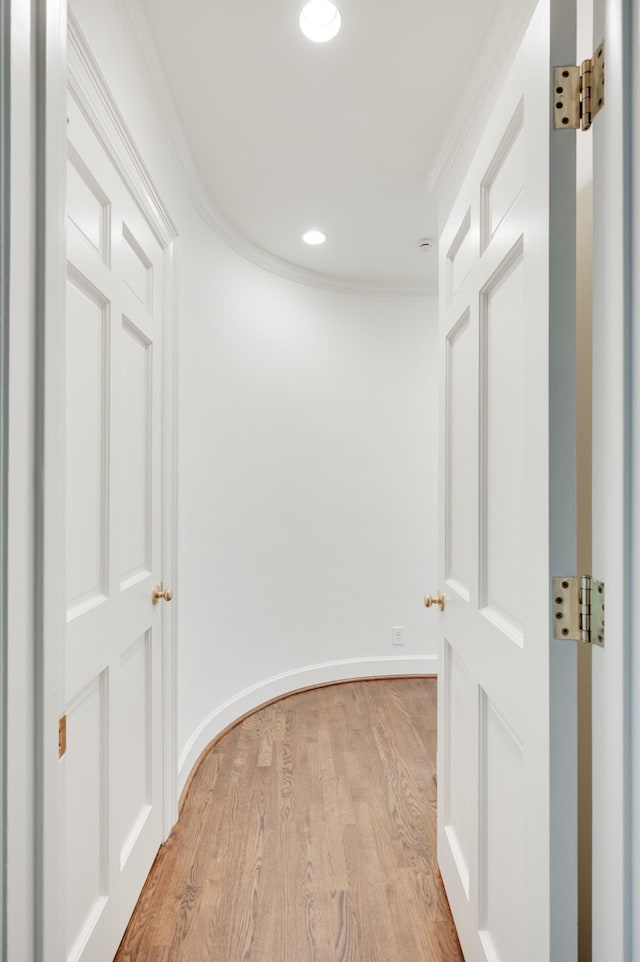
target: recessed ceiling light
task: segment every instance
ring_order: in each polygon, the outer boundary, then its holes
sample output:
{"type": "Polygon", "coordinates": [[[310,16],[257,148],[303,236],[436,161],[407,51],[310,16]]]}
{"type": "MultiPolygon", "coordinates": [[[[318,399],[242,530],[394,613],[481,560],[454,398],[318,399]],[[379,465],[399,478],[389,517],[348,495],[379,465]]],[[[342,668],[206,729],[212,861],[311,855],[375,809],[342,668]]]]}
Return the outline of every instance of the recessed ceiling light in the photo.
{"type": "Polygon", "coordinates": [[[341,15],[335,4],[329,0],[311,0],[304,7],[300,14],[299,23],[303,34],[309,39],[318,43],[326,42],[334,38],[341,28],[341,15]]]}
{"type": "Polygon", "coordinates": [[[302,239],[306,244],[316,246],[324,243],[327,239],[325,234],[318,230],[311,230],[304,233],[302,239]]]}

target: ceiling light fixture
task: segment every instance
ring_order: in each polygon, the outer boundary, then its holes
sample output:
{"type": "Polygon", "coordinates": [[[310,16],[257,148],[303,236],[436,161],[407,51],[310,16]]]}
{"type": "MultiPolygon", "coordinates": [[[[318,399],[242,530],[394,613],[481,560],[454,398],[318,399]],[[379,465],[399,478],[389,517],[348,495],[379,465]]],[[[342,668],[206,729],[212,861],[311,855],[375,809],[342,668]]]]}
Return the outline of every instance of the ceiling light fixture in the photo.
{"type": "Polygon", "coordinates": [[[324,243],[327,239],[325,234],[318,230],[308,230],[302,237],[304,242],[309,245],[316,246],[324,243]]]}
{"type": "Polygon", "coordinates": [[[329,0],[310,0],[303,8],[299,18],[300,27],[304,35],[310,40],[317,43],[322,43],[334,39],[341,27],[341,15],[335,4],[329,0]]]}

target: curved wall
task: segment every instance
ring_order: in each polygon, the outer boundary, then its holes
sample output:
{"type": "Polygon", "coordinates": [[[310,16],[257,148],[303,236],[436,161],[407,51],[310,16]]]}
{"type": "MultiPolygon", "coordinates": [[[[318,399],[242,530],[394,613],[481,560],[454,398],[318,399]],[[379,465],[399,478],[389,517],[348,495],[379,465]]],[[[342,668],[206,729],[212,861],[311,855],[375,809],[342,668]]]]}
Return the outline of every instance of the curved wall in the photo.
{"type": "MultiPolygon", "coordinates": [[[[434,306],[421,299],[350,296],[319,292],[276,278],[239,261],[229,263],[223,276],[211,275],[206,299],[211,308],[181,341],[180,515],[180,743],[182,778],[208,740],[237,715],[282,692],[316,682],[381,673],[433,670],[423,659],[435,653],[436,619],[429,619],[420,603],[427,584],[435,583],[435,458],[431,431],[435,429],[434,306]],[[392,647],[392,627],[404,626],[404,647],[392,647]]],[[[196,292],[200,269],[194,264],[194,283],[184,285],[196,292]]]]}
{"type": "Polygon", "coordinates": [[[151,102],[140,63],[116,5],[74,0],[73,9],[180,233],[179,507],[178,672],[180,788],[204,746],[238,716],[273,697],[308,685],[354,677],[435,671],[437,620],[421,608],[421,594],[436,587],[437,410],[435,298],[338,294],[301,285],[258,268],[225,246],[196,214],[151,102]],[[403,647],[392,647],[392,627],[403,626],[403,647]]]}

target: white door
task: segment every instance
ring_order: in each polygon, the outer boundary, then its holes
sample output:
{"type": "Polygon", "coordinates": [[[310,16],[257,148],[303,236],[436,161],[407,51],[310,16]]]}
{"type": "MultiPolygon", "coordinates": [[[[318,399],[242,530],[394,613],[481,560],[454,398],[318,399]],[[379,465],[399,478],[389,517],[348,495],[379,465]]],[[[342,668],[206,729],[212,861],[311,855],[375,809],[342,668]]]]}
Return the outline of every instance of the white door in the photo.
{"type": "Polygon", "coordinates": [[[575,39],[572,4],[563,0],[540,0],[440,239],[440,356],[442,393],[442,571],[446,606],[442,616],[441,677],[439,705],[438,858],[466,962],[573,962],[576,956],[576,868],[575,642],[551,642],[551,576],[575,574],[575,132],[551,131],[551,65],[573,63],[575,39]]]}
{"type": "Polygon", "coordinates": [[[163,253],[149,226],[74,100],[69,98],[67,210],[68,262],[66,337],[66,466],[67,630],[65,656],[67,751],[62,760],[65,797],[65,943],[67,960],[99,962],[111,961],[162,839],[162,604],[152,605],[152,588],[161,578],[161,392],[163,300],[163,253]]]}

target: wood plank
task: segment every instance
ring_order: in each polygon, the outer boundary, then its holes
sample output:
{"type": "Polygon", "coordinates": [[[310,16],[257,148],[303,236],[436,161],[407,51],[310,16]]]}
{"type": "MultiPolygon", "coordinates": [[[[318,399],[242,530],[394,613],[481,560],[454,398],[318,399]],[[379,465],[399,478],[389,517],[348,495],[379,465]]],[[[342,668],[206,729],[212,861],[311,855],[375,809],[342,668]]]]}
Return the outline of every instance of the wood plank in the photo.
{"type": "Polygon", "coordinates": [[[464,962],[436,864],[435,754],[436,686],[435,679],[406,678],[348,683],[294,694],[247,717],[216,742],[193,775],[178,824],[158,856],[116,958],[116,962],[270,962],[276,959],[317,962],[464,962]]]}

